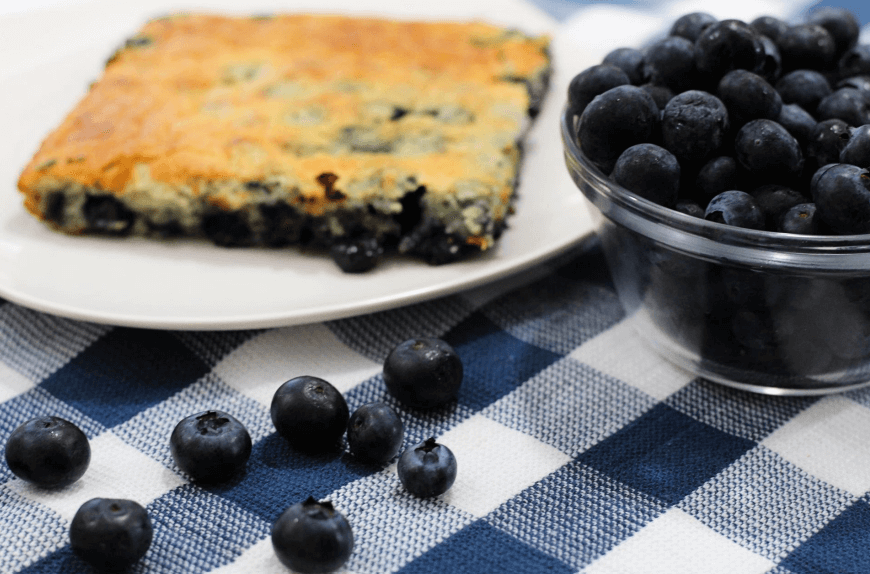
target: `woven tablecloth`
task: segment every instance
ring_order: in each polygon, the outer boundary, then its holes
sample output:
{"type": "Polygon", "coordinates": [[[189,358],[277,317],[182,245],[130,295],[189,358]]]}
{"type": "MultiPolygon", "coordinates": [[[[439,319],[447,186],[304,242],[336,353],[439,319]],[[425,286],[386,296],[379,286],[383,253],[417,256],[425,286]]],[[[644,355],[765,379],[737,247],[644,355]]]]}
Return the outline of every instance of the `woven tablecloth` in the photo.
{"type": "MultiPolygon", "coordinates": [[[[269,536],[271,524],[285,508],[310,496],[329,501],[350,519],[356,542],[347,573],[522,573],[803,574],[870,573],[870,389],[819,398],[781,398],[753,395],[706,382],[668,364],[644,347],[624,315],[594,235],[568,254],[490,286],[394,310],[324,323],[257,331],[195,332],[146,330],[87,323],[42,314],[5,301],[0,307],[0,444],[24,420],[43,414],[62,416],[80,426],[90,439],[93,460],[81,481],[60,490],[42,490],[22,482],[0,464],[0,572],[55,573],[91,571],[69,550],[69,524],[80,504],[93,497],[128,497],[146,506],[154,525],[154,543],[134,572],[185,574],[287,572],[274,555],[269,536]],[[301,374],[330,380],[344,395],[351,410],[370,401],[385,401],[398,411],[405,424],[405,447],[432,436],[450,448],[459,462],[454,488],[438,498],[422,500],[403,491],[394,464],[365,466],[343,451],[314,456],[293,451],[275,432],[268,410],[279,384],[301,374]],[[248,427],[255,445],[245,474],[225,484],[205,487],[192,483],[176,468],[169,451],[169,433],[181,418],[210,408],[232,413],[248,427]],[[406,338],[422,335],[441,337],[455,347],[465,365],[465,378],[457,401],[432,411],[404,409],[385,390],[381,368],[388,350],[406,338]]],[[[535,4],[589,40],[586,65],[626,40],[607,26],[654,31],[699,5],[688,2],[586,6],[564,0],[535,0],[535,4]]],[[[744,6],[705,7],[720,16],[788,15],[799,7],[768,1],[744,6]]],[[[851,2],[866,23],[870,18],[866,4],[851,2]]]]}

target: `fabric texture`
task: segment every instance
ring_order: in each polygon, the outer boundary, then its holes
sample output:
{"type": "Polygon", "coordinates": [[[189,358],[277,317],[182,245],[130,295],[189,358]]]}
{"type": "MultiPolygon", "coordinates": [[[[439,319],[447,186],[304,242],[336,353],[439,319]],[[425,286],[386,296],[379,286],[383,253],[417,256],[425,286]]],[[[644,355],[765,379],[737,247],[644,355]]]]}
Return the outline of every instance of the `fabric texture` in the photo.
{"type": "MultiPolygon", "coordinates": [[[[0,463],[0,572],[38,574],[91,572],[69,549],[69,524],[78,507],[93,496],[130,498],[145,506],[155,526],[152,547],[132,572],[154,574],[235,574],[288,572],[275,557],[269,536],[272,523],[285,508],[310,496],[331,502],[352,524],[356,546],[343,571],[351,574],[408,573],[817,574],[870,573],[870,389],[814,398],[764,397],[737,391],[702,380],[663,361],[642,343],[625,318],[597,241],[592,237],[572,252],[503,281],[456,295],[370,315],[281,329],[222,332],[157,331],[100,325],[49,316],[8,302],[0,302],[0,445],[21,422],[38,415],[57,415],[76,423],[89,437],[93,457],[84,478],[67,488],[45,491],[22,482],[0,463]],[[315,456],[294,451],[276,434],[268,408],[278,385],[301,374],[330,380],[344,395],[351,410],[371,401],[385,401],[398,411],[405,425],[404,448],[432,436],[455,452],[459,472],[452,490],[425,501],[410,495],[400,485],[394,460],[380,467],[359,463],[346,449],[315,456]],[[247,427],[255,445],[245,473],[221,485],[194,484],[173,464],[168,435],[181,418],[208,409],[228,411],[247,427]],[[385,390],[381,368],[389,350],[404,339],[421,335],[442,337],[458,351],[466,374],[457,401],[426,412],[401,406],[385,390]]],[[[563,22],[569,36],[598,28],[597,50],[605,52],[626,42],[603,25],[634,13],[637,26],[653,33],[696,4],[681,2],[600,4],[562,0],[529,0],[563,22]]],[[[807,5],[755,1],[741,10],[787,16],[807,5]]],[[[867,24],[866,3],[852,2],[867,24]]]]}

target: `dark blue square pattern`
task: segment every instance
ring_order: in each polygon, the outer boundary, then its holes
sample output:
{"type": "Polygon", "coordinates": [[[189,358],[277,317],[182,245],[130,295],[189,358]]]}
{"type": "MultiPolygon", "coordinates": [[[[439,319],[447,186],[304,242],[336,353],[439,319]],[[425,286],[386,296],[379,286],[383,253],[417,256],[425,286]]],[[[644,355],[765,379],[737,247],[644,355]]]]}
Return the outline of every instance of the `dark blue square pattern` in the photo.
{"type": "Polygon", "coordinates": [[[273,433],[255,444],[244,474],[225,484],[204,487],[210,492],[228,500],[271,523],[286,508],[311,496],[321,500],[335,490],[363,476],[370,474],[376,469],[355,461],[351,455],[338,450],[331,453],[311,455],[293,450],[279,434],[273,433]]]}
{"type": "Polygon", "coordinates": [[[754,442],[725,433],[679,412],[665,405],[660,404],[578,457],[579,461],[639,491],[657,498],[667,504],[674,504],[726,467],[754,446],[754,442]]]}
{"type": "Polygon", "coordinates": [[[196,381],[208,372],[208,366],[191,350],[169,332],[122,328],[116,328],[98,340],[45,380],[40,386],[56,397],[108,427],[117,425],[160,402],[196,381]]]}
{"type": "Polygon", "coordinates": [[[804,542],[790,555],[780,565],[795,574],[867,574],[870,570],[870,506],[865,498],[848,508],[814,535],[804,542]]]}
{"type": "Polygon", "coordinates": [[[548,574],[573,573],[574,569],[556,559],[529,546],[483,521],[477,521],[454,534],[444,542],[426,552],[400,570],[400,574],[429,574],[441,572],[455,574],[501,574],[509,572],[528,574],[548,574]]]}
{"type": "Polygon", "coordinates": [[[519,340],[501,329],[482,314],[475,312],[443,338],[453,346],[463,362],[464,377],[458,398],[460,404],[476,411],[482,409],[515,389],[540,371],[560,359],[560,355],[519,340]]]}

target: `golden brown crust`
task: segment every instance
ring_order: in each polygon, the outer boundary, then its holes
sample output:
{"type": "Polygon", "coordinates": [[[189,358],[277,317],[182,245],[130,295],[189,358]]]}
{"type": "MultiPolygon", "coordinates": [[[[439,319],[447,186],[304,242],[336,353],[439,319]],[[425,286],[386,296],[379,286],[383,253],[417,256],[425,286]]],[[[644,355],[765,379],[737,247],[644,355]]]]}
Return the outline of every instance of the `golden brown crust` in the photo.
{"type": "Polygon", "coordinates": [[[241,18],[210,15],[180,15],[151,21],[108,62],[104,75],[42,145],[18,181],[29,212],[44,219],[48,192],[71,187],[116,195],[144,205],[146,191],[150,202],[199,202],[226,211],[241,209],[251,200],[251,193],[237,183],[276,179],[293,192],[284,199],[312,215],[320,215],[345,201],[365,202],[385,195],[395,200],[408,190],[395,182],[414,179],[432,194],[455,194],[471,181],[508,206],[518,159],[517,145],[530,103],[525,81],[546,75],[548,38],[533,38],[482,23],[428,23],[306,15],[282,15],[265,18],[241,18]]]}

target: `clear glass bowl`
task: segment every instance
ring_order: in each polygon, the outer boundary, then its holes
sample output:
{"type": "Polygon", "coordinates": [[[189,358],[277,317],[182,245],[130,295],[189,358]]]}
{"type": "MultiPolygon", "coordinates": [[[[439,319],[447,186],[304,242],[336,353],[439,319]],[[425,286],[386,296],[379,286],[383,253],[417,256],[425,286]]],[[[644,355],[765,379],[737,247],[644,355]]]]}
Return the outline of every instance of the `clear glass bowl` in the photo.
{"type": "Polygon", "coordinates": [[[592,206],[602,244],[621,304],[643,338],[664,358],[707,379],[754,392],[785,395],[805,395],[837,392],[870,384],[870,236],[804,236],[731,227],[692,217],[642,199],[611,181],[583,155],[574,139],[574,119],[565,112],[560,120],[565,159],[571,177],[592,206]]]}

